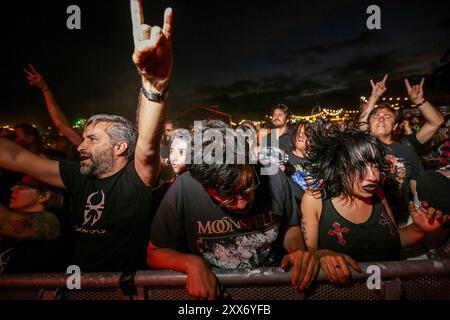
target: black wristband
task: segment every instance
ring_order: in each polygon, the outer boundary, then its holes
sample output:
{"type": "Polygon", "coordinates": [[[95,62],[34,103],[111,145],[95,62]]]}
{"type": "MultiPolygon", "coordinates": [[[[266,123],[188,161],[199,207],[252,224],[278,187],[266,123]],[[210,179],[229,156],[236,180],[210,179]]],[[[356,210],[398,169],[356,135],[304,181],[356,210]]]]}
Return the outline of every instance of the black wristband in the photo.
{"type": "Polygon", "coordinates": [[[423,101],[415,105],[416,107],[420,107],[422,105],[427,102],[425,99],[423,101]]]}

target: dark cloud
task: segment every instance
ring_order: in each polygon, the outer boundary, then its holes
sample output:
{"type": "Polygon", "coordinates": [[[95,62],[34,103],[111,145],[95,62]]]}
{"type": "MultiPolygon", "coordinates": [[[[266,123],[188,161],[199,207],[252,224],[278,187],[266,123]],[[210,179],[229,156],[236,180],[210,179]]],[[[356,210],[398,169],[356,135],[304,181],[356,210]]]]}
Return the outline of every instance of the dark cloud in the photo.
{"type": "Polygon", "coordinates": [[[298,81],[292,89],[291,91],[296,92],[300,94],[300,96],[314,94],[316,94],[325,90],[331,89],[332,87],[328,84],[321,82],[316,81],[308,78],[306,78],[299,81],[298,81]]]}
{"type": "Polygon", "coordinates": [[[275,104],[282,102],[291,105],[300,112],[310,102],[317,98],[319,94],[334,88],[328,84],[305,77],[299,78],[297,74],[293,74],[287,75],[281,74],[273,77],[266,77],[256,81],[242,81],[234,83],[228,86],[212,86],[198,87],[193,96],[181,98],[176,102],[180,105],[196,105],[201,106],[216,105],[220,105],[221,109],[232,114],[237,118],[263,117],[275,104]]]}
{"type": "Polygon", "coordinates": [[[330,73],[337,81],[352,82],[353,80],[368,79],[378,75],[385,74],[398,67],[398,63],[392,52],[387,52],[385,53],[381,53],[369,55],[361,55],[353,58],[341,67],[329,68],[323,71],[325,73],[330,73]]]}
{"type": "Polygon", "coordinates": [[[286,64],[304,58],[307,63],[319,64],[323,61],[316,56],[324,56],[332,53],[336,55],[336,51],[346,49],[353,49],[363,47],[367,47],[373,45],[380,44],[381,42],[387,40],[375,32],[365,31],[355,37],[350,38],[323,45],[317,45],[299,49],[289,50],[281,50],[271,51],[268,57],[271,63],[278,64],[286,64]]]}
{"type": "Polygon", "coordinates": [[[373,31],[365,31],[360,34],[356,37],[351,38],[340,41],[335,42],[330,44],[318,47],[313,47],[301,49],[298,54],[309,54],[313,53],[320,54],[327,54],[331,52],[335,52],[336,50],[345,49],[352,49],[356,47],[361,47],[365,46],[366,47],[371,45],[380,43],[384,39],[380,34],[373,31]]]}
{"type": "Polygon", "coordinates": [[[268,91],[284,90],[292,87],[296,81],[297,75],[298,74],[285,75],[281,74],[283,75],[279,75],[272,77],[263,78],[263,79],[259,81],[259,86],[261,90],[268,91]]]}
{"type": "Polygon", "coordinates": [[[296,82],[296,74],[287,75],[281,74],[280,75],[269,77],[265,77],[257,81],[241,80],[228,85],[212,86],[199,86],[194,88],[194,91],[189,99],[207,98],[225,96],[238,96],[263,91],[271,91],[284,90],[292,87],[296,82]]]}
{"type": "Polygon", "coordinates": [[[193,96],[204,96],[208,97],[213,96],[232,95],[236,95],[243,94],[250,91],[254,91],[257,87],[257,85],[255,82],[246,80],[240,80],[229,85],[215,86],[199,86],[194,88],[193,96]]]}

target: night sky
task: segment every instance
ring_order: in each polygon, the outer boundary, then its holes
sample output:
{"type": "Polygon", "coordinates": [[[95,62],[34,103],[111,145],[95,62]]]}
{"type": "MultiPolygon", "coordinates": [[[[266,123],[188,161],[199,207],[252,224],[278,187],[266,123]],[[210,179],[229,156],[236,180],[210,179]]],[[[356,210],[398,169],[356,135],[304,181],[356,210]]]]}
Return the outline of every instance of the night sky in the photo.
{"type": "MultiPolygon", "coordinates": [[[[448,1],[282,1],[252,1],[248,0],[208,1],[176,1],[143,0],[146,24],[162,25],[164,8],[170,5],[174,10],[174,68],[170,87],[169,118],[193,106],[220,105],[220,110],[232,114],[235,121],[244,118],[261,119],[275,103],[284,102],[297,114],[307,114],[314,105],[357,107],[360,95],[370,95],[369,78],[380,79],[384,73],[389,73],[388,95],[407,96],[401,81],[406,75],[415,81],[421,76],[433,74],[442,64],[440,60],[450,48],[450,5],[448,1]],[[381,30],[368,30],[366,9],[372,3],[381,7],[381,30]]],[[[60,0],[42,0],[38,1],[16,1],[3,12],[3,57],[0,124],[26,122],[44,125],[51,123],[40,92],[28,85],[22,69],[30,62],[42,73],[70,120],[87,117],[97,113],[119,114],[134,120],[140,82],[131,59],[133,47],[129,0],[100,1],[60,0]],[[75,4],[81,8],[81,30],[67,30],[67,6],[75,4]]],[[[432,78],[426,84],[426,92],[438,94],[444,88],[450,93],[450,84],[432,78]]]]}

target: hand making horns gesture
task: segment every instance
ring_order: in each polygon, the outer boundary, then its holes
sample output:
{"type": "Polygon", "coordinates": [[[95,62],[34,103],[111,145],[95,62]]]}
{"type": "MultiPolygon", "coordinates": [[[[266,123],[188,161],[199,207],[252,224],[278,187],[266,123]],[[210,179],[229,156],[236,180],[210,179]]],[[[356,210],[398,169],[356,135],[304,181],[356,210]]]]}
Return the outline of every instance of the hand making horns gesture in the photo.
{"type": "Polygon", "coordinates": [[[383,79],[384,80],[374,83],[374,82],[371,78],[370,81],[372,87],[372,91],[371,96],[377,99],[381,97],[387,89],[385,85],[388,77],[388,74],[386,74],[383,79]]]}
{"type": "Polygon", "coordinates": [[[144,24],[144,18],[141,0],[130,0],[134,43],[135,46],[133,56],[133,61],[141,74],[144,82],[148,82],[152,87],[161,93],[167,89],[173,63],[172,42],[173,16],[173,12],[171,8],[166,8],[164,16],[164,23],[163,28],[156,26],[151,27],[150,25],[144,24]]]}
{"type": "Polygon", "coordinates": [[[411,85],[408,79],[405,79],[405,84],[408,94],[410,101],[416,104],[420,103],[424,101],[424,93],[423,86],[426,78],[422,78],[420,82],[420,84],[411,86],[411,85]]]}

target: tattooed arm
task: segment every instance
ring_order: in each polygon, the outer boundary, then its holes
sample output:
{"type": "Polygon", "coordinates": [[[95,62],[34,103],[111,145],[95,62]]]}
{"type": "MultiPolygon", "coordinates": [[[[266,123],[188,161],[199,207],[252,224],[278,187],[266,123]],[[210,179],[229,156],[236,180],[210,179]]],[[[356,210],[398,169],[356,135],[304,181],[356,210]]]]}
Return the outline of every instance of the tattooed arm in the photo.
{"type": "Polygon", "coordinates": [[[58,238],[60,234],[60,226],[58,220],[55,215],[49,212],[29,213],[22,213],[13,211],[0,204],[0,236],[28,240],[52,240],[58,238]]]}
{"type": "Polygon", "coordinates": [[[344,284],[351,280],[351,274],[348,266],[351,266],[356,271],[361,272],[360,268],[356,262],[347,255],[332,251],[325,248],[321,249],[318,249],[319,237],[319,220],[322,209],[322,200],[308,190],[303,196],[301,204],[302,228],[308,250],[319,260],[320,267],[329,281],[330,281],[334,284],[344,284]]]}
{"type": "Polygon", "coordinates": [[[286,270],[292,267],[292,285],[300,290],[308,288],[316,276],[319,270],[319,265],[318,261],[310,252],[306,250],[302,235],[302,232],[299,226],[291,226],[286,232],[284,239],[284,247],[289,254],[285,255],[281,263],[281,268],[286,270]]]}
{"type": "Polygon", "coordinates": [[[305,240],[306,245],[309,251],[313,253],[318,249],[318,237],[319,227],[318,222],[322,204],[320,199],[310,191],[306,191],[302,198],[300,207],[301,225],[303,236],[305,240]]]}

